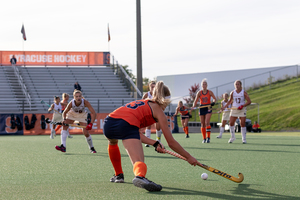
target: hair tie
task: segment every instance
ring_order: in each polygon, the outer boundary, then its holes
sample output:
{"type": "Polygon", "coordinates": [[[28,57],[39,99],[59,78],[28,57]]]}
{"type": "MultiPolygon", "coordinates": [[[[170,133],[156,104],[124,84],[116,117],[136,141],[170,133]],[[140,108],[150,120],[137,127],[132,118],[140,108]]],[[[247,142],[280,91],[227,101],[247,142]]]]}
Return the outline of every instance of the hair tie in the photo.
{"type": "Polygon", "coordinates": [[[171,97],[172,96],[168,96],[164,97],[164,99],[170,99],[171,97]]]}

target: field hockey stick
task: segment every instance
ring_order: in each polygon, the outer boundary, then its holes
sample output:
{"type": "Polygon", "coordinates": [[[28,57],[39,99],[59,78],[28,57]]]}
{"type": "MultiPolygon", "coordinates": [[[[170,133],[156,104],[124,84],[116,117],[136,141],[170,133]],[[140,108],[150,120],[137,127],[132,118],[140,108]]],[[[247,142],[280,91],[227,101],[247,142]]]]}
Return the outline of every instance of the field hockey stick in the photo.
{"type": "Polygon", "coordinates": [[[233,108],[228,108],[226,109],[233,110],[238,110],[238,108],[236,107],[231,107],[233,108]]]}
{"type": "Polygon", "coordinates": [[[75,124],[64,124],[60,122],[54,122],[52,121],[48,118],[46,118],[45,122],[49,124],[59,125],[63,125],[68,126],[82,128],[86,128],[86,126],[83,126],[75,124]]]}
{"type": "MultiPolygon", "coordinates": [[[[235,177],[228,174],[217,169],[211,167],[204,164],[200,164],[202,163],[198,164],[197,165],[209,171],[214,173],[227,179],[237,183],[241,183],[244,179],[244,177],[242,173],[240,173],[238,174],[238,178],[235,177]]],[[[174,152],[164,149],[165,152],[169,154],[184,160],[186,160],[186,158],[174,152]]]]}
{"type": "Polygon", "coordinates": [[[209,104],[210,105],[199,106],[201,107],[196,107],[193,109],[207,108],[205,107],[211,108],[213,107],[209,104]]]}
{"type": "MultiPolygon", "coordinates": [[[[42,100],[41,99],[41,103],[49,107],[50,109],[51,106],[42,100]]],[[[63,114],[61,113],[55,109],[53,109],[54,111],[61,115],[63,114]]]]}

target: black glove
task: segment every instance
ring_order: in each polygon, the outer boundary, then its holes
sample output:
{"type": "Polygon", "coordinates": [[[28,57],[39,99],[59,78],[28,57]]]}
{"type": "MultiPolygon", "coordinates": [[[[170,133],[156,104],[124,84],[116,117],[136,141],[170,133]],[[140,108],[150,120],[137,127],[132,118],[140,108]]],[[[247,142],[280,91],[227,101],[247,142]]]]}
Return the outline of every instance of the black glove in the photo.
{"type": "Polygon", "coordinates": [[[215,102],[213,102],[212,101],[211,106],[214,106],[215,104],[215,102]]]}
{"type": "MultiPolygon", "coordinates": [[[[159,141],[157,141],[152,145],[155,147],[155,151],[157,151],[158,144],[162,149],[162,146],[159,141]]],[[[159,152],[158,151],[158,153],[159,153],[159,152]]]]}

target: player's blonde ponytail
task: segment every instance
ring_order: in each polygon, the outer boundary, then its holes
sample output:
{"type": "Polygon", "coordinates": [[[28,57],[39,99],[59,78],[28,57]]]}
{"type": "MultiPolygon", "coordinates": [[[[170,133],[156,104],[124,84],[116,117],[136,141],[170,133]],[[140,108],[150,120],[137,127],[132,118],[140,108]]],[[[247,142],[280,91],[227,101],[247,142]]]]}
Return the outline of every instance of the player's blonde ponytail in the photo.
{"type": "Polygon", "coordinates": [[[169,88],[167,86],[166,87],[162,81],[158,81],[160,82],[157,82],[155,87],[154,89],[153,96],[152,100],[159,104],[159,105],[168,106],[171,101],[170,98],[171,98],[171,94],[169,88]]]}

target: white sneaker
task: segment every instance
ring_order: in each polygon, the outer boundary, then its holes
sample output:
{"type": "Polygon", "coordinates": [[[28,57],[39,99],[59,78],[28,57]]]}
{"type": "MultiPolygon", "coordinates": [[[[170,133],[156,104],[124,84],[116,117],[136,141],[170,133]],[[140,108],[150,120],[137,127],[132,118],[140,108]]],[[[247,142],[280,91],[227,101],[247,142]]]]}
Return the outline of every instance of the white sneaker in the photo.
{"type": "Polygon", "coordinates": [[[222,135],[220,135],[215,138],[221,139],[222,137],[222,135]]]}
{"type": "Polygon", "coordinates": [[[247,143],[246,140],[242,140],[242,143],[245,144],[247,143]]]}
{"type": "Polygon", "coordinates": [[[54,139],[54,136],[53,131],[54,131],[55,134],[55,130],[53,130],[52,130],[50,135],[50,139],[54,139]]]}
{"type": "Polygon", "coordinates": [[[231,143],[237,139],[235,138],[230,138],[228,142],[229,143],[231,143]]]}
{"type": "Polygon", "coordinates": [[[73,136],[72,135],[68,135],[68,138],[73,138],[73,136]]]}

